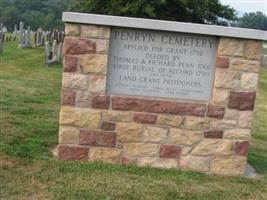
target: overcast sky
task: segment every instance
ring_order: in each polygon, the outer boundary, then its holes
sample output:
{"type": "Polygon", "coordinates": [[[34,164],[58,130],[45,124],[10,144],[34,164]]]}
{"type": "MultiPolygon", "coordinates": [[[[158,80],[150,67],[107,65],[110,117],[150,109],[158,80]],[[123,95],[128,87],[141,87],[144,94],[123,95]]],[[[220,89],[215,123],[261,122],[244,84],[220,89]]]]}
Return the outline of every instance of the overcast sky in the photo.
{"type": "Polygon", "coordinates": [[[267,0],[221,0],[221,3],[225,5],[229,5],[234,8],[238,11],[245,12],[253,12],[260,11],[267,15],[267,0]]]}

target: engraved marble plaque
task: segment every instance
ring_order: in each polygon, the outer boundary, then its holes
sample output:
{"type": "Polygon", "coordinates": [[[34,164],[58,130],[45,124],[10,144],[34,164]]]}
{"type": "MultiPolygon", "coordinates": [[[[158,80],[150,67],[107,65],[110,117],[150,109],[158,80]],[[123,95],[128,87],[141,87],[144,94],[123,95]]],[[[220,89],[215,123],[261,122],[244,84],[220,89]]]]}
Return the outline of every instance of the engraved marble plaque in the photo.
{"type": "Polygon", "coordinates": [[[113,28],[111,32],[108,66],[108,81],[107,90],[108,94],[120,94],[144,96],[155,97],[164,97],[171,98],[192,100],[209,101],[211,97],[211,93],[213,82],[217,44],[217,37],[190,34],[166,32],[119,28],[113,28]]]}

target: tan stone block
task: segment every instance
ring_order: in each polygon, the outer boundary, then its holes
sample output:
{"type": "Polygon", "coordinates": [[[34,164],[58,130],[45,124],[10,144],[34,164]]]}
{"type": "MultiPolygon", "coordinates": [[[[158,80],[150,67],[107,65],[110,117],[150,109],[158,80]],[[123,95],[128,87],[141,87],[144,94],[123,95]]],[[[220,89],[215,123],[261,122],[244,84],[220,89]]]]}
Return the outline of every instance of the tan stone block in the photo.
{"type": "Polygon", "coordinates": [[[100,94],[105,94],[106,86],[106,76],[96,75],[90,75],[89,80],[89,92],[100,94]]]}
{"type": "Polygon", "coordinates": [[[252,120],[253,112],[251,111],[240,111],[239,114],[239,119],[238,124],[239,122],[239,127],[246,128],[251,128],[252,124],[252,120]]]}
{"type": "Polygon", "coordinates": [[[121,111],[107,111],[103,113],[103,120],[106,121],[123,122],[130,122],[132,119],[132,114],[131,112],[121,111]]]}
{"type": "Polygon", "coordinates": [[[169,169],[173,168],[177,168],[178,167],[178,163],[176,159],[170,158],[159,158],[156,162],[152,164],[152,167],[161,168],[169,169]]]}
{"type": "Polygon", "coordinates": [[[237,120],[238,118],[238,110],[232,109],[226,109],[225,111],[224,118],[226,119],[230,119],[237,120]]]}
{"type": "Polygon", "coordinates": [[[100,38],[107,38],[107,40],[110,36],[110,27],[106,26],[94,25],[81,25],[81,36],[83,37],[100,38]]]}
{"type": "Polygon", "coordinates": [[[59,131],[59,144],[79,144],[79,130],[77,128],[73,127],[68,127],[60,126],[59,131]]]}
{"type": "Polygon", "coordinates": [[[243,73],[241,77],[241,89],[248,90],[256,90],[257,86],[258,78],[258,74],[256,73],[243,73]]]}
{"type": "Polygon", "coordinates": [[[243,56],[244,48],[244,40],[240,39],[232,38],[228,38],[220,37],[218,49],[218,55],[232,56],[236,56],[241,57],[243,56]]]}
{"type": "Polygon", "coordinates": [[[182,146],[182,150],[181,154],[184,155],[185,155],[189,154],[192,149],[192,147],[190,146],[182,146]]]}
{"type": "Polygon", "coordinates": [[[222,129],[224,130],[228,129],[232,129],[236,127],[237,127],[237,120],[231,119],[211,119],[210,124],[210,128],[213,129],[222,129]]]}
{"type": "Polygon", "coordinates": [[[233,59],[231,60],[230,69],[238,71],[244,71],[255,72],[259,72],[260,66],[260,61],[255,61],[240,59],[233,59]]]}
{"type": "Polygon", "coordinates": [[[232,141],[220,139],[205,139],[199,143],[193,150],[191,154],[194,155],[204,155],[202,156],[209,155],[232,155],[232,150],[233,146],[232,141]]]}
{"type": "Polygon", "coordinates": [[[162,142],[166,141],[168,130],[168,129],[156,127],[146,127],[144,133],[144,141],[147,142],[162,142]]]}
{"type": "Polygon", "coordinates": [[[191,131],[187,130],[177,129],[172,128],[171,130],[170,128],[169,139],[169,140],[171,144],[188,145],[192,145],[198,142],[203,139],[203,137],[202,132],[198,131],[191,131]]]}
{"type": "Polygon", "coordinates": [[[229,89],[238,89],[240,84],[240,73],[235,71],[230,71],[226,69],[216,69],[215,76],[215,87],[229,89]]]}
{"type": "Polygon", "coordinates": [[[177,168],[177,160],[175,159],[167,158],[163,158],[147,157],[143,157],[138,159],[138,166],[149,166],[159,168],[164,168],[168,169],[173,168],[177,168]]]}
{"type": "Polygon", "coordinates": [[[86,75],[72,73],[68,73],[64,72],[63,75],[62,81],[62,85],[64,88],[68,88],[73,89],[83,90],[87,89],[88,81],[88,76],[86,75]]]}
{"type": "Polygon", "coordinates": [[[143,125],[135,123],[118,123],[116,124],[117,132],[117,138],[119,141],[120,142],[138,142],[142,140],[143,130],[143,125]]]}
{"type": "Polygon", "coordinates": [[[122,146],[124,146],[124,153],[128,156],[137,156],[148,157],[157,156],[159,153],[159,144],[141,143],[126,143],[122,146]]]}
{"type": "Polygon", "coordinates": [[[218,157],[214,159],[211,164],[211,172],[215,174],[221,175],[232,176],[243,176],[245,172],[246,164],[246,158],[244,157],[218,157]]]}
{"type": "Polygon", "coordinates": [[[80,58],[80,65],[82,73],[92,73],[105,75],[107,70],[107,55],[100,55],[93,54],[89,55],[81,55],[80,58]]]}
{"type": "Polygon", "coordinates": [[[89,160],[101,162],[114,163],[120,164],[121,151],[120,149],[112,148],[90,148],[89,153],[89,160]]]}
{"type": "Polygon", "coordinates": [[[228,130],[224,131],[224,138],[226,139],[230,139],[245,140],[249,140],[250,138],[250,134],[251,136],[250,131],[251,133],[250,129],[230,129],[232,130],[228,130]]]}
{"type": "Polygon", "coordinates": [[[214,88],[213,93],[213,103],[216,104],[224,105],[227,100],[229,96],[229,91],[225,89],[218,88],[214,88]]]}
{"type": "Polygon", "coordinates": [[[156,157],[140,157],[142,158],[138,158],[137,162],[137,166],[145,167],[150,166],[152,166],[153,162],[154,163],[159,159],[156,157]]]}
{"type": "Polygon", "coordinates": [[[78,24],[66,23],[65,26],[65,32],[66,36],[80,36],[80,25],[78,24]]]}
{"type": "Polygon", "coordinates": [[[109,48],[109,40],[107,39],[97,39],[96,44],[96,50],[98,54],[108,54],[109,48]]]}
{"type": "Polygon", "coordinates": [[[63,125],[69,125],[86,128],[93,129],[97,129],[100,121],[100,111],[92,110],[91,109],[79,108],[69,107],[63,106],[61,107],[60,116],[60,124],[63,125]]]}
{"type": "Polygon", "coordinates": [[[194,156],[189,155],[187,156],[183,156],[181,157],[179,165],[180,165],[180,168],[188,170],[192,170],[202,172],[208,172],[210,169],[210,157],[206,157],[194,156]]]}
{"type": "Polygon", "coordinates": [[[186,116],[184,121],[182,125],[182,128],[189,129],[195,130],[193,129],[199,130],[208,129],[209,127],[209,120],[210,122],[209,118],[198,117],[192,116],[186,116]]]}
{"type": "Polygon", "coordinates": [[[247,40],[245,44],[245,50],[244,52],[245,58],[252,60],[261,60],[262,50],[263,46],[262,41],[251,40],[247,40]]]}
{"type": "Polygon", "coordinates": [[[86,108],[90,108],[92,103],[92,98],[93,98],[91,94],[87,92],[83,91],[77,91],[76,93],[75,102],[75,106],[80,107],[86,108]]]}
{"type": "Polygon", "coordinates": [[[175,115],[170,115],[160,114],[159,116],[158,114],[157,123],[157,124],[167,126],[180,127],[183,120],[183,117],[175,115]]]}

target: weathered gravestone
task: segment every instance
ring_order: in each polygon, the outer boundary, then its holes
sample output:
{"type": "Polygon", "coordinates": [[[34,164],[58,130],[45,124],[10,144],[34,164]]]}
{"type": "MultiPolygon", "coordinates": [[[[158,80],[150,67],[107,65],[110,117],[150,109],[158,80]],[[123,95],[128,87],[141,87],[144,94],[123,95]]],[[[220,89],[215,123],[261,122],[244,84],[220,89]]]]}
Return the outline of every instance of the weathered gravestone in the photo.
{"type": "Polygon", "coordinates": [[[3,51],[3,46],[4,38],[4,34],[2,30],[3,28],[3,23],[0,23],[0,53],[4,52],[3,51]]]}
{"type": "Polygon", "coordinates": [[[262,31],[186,23],[75,13],[63,13],[63,19],[66,23],[64,49],[64,67],[62,87],[58,156],[63,160],[86,160],[143,166],[184,169],[223,175],[243,176],[245,171],[250,136],[252,116],[256,94],[257,82],[261,56],[262,40],[267,39],[266,33],[262,31]]]}

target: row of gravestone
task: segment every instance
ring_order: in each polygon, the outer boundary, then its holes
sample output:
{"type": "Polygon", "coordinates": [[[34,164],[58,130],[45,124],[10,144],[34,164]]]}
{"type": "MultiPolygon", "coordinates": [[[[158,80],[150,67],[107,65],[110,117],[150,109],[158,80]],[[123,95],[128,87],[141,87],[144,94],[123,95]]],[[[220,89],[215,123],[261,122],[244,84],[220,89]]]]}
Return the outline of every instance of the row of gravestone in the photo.
{"type": "Polygon", "coordinates": [[[13,33],[13,35],[7,36],[5,41],[5,38],[3,27],[3,25],[1,22],[0,33],[0,54],[3,50],[3,42],[6,41],[7,42],[16,40],[17,36],[19,36],[19,43],[18,47],[21,48],[29,48],[41,46],[45,46],[45,65],[49,65],[53,64],[62,59],[62,51],[65,34],[64,32],[54,29],[50,31],[44,31],[40,28],[36,31],[32,31],[29,25],[27,29],[24,29],[24,23],[20,21],[20,26],[18,31],[17,26],[18,25],[15,25],[13,33]],[[33,35],[33,44],[31,39],[32,38],[33,35]]]}

